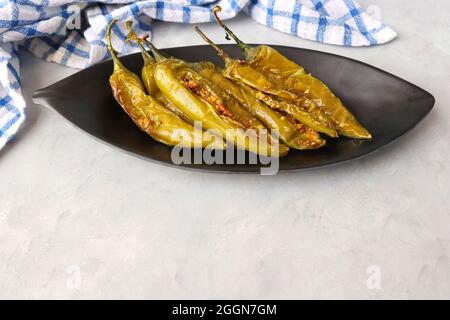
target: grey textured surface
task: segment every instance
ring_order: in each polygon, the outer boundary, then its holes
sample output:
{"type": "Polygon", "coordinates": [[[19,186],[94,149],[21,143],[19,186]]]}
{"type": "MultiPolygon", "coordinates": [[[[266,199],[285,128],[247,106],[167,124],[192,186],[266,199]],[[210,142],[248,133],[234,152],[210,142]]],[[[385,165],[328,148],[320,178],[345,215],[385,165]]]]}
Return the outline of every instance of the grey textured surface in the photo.
{"type": "MultiPolygon", "coordinates": [[[[0,298],[408,298],[450,298],[450,151],[449,147],[450,135],[450,44],[448,15],[450,3],[446,1],[376,1],[362,1],[400,34],[399,38],[388,45],[372,48],[344,48],[317,44],[271,30],[242,15],[228,24],[245,40],[310,48],[344,55],[372,64],[413,82],[435,95],[437,101],[435,109],[423,123],[399,142],[369,158],[334,167],[296,174],[283,174],[271,177],[240,175],[217,175],[187,172],[155,165],[129,156],[102,144],[81,133],[52,111],[32,104],[30,97],[33,91],[65,77],[76,71],[56,65],[42,62],[23,52],[22,69],[24,92],[29,102],[28,121],[16,140],[0,153],[0,298]],[[372,285],[379,274],[380,288],[372,285]]],[[[155,43],[162,48],[202,43],[189,26],[158,23],[155,27],[155,43]]],[[[215,39],[223,39],[223,34],[214,24],[202,26],[215,39]]]]}

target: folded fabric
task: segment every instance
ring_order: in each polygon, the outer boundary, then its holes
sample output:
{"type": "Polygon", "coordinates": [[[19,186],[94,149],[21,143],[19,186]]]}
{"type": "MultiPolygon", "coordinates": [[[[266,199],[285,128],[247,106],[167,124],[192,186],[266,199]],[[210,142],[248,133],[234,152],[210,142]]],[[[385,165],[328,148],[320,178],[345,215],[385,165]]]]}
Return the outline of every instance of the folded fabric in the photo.
{"type": "MultiPolygon", "coordinates": [[[[184,23],[200,23],[213,21],[212,8],[219,4],[222,8],[221,18],[226,19],[234,18],[241,10],[258,22],[275,29],[307,39],[330,44],[348,46],[371,46],[388,42],[396,37],[396,33],[391,29],[367,13],[353,0],[174,0],[157,1],[153,0],[130,1],[126,0],[0,0],[0,149],[12,138],[24,121],[26,104],[21,92],[18,47],[22,46],[38,57],[50,62],[54,62],[76,68],[84,68],[109,56],[105,41],[106,26],[112,19],[131,20],[139,35],[152,33],[152,19],[184,23]]],[[[123,42],[126,36],[124,25],[119,25],[113,29],[113,45],[122,53],[133,52],[138,49],[123,42]]]]}

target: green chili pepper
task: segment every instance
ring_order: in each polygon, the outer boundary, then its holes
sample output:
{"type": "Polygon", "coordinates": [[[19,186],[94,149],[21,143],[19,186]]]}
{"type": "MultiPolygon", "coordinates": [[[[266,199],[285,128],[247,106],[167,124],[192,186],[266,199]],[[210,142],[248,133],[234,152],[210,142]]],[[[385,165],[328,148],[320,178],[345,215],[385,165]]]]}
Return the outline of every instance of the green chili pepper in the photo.
{"type": "Polygon", "coordinates": [[[268,128],[277,132],[281,140],[290,147],[301,150],[314,149],[324,145],[325,141],[317,133],[311,129],[292,124],[285,116],[267,106],[243,88],[222,75],[221,71],[213,64],[209,62],[202,62],[192,65],[200,74],[238,101],[247,111],[256,117],[268,128]]]}
{"type": "MultiPolygon", "coordinates": [[[[267,132],[267,128],[257,117],[253,115],[243,107],[239,101],[229,94],[221,87],[213,82],[207,77],[203,77],[208,80],[208,87],[214,92],[218,99],[224,103],[235,118],[247,129],[254,129],[260,132],[267,132]]],[[[289,148],[283,144],[279,144],[280,154],[287,154],[289,148]]],[[[203,76],[201,71],[205,68],[198,63],[194,63],[190,65],[195,69],[201,70],[198,73],[203,76]]],[[[271,144],[277,143],[269,134],[268,138],[271,144]]]]}
{"type": "Polygon", "coordinates": [[[334,121],[337,132],[349,138],[364,139],[372,139],[372,136],[368,130],[361,125],[350,111],[344,106],[339,98],[335,96],[332,92],[324,83],[308,74],[297,74],[286,80],[286,86],[294,92],[303,93],[311,99],[318,102],[319,107],[334,121]],[[302,91],[305,85],[309,87],[306,91],[302,91]]]}
{"type": "MultiPolygon", "coordinates": [[[[227,95],[221,88],[210,83],[206,84],[203,79],[188,69],[177,73],[180,77],[185,80],[185,85],[190,86],[191,90],[197,89],[197,92],[205,98],[208,102],[217,107],[218,111],[223,113],[230,118],[236,117],[239,123],[248,129],[265,129],[265,126],[243,108],[231,96],[227,95]],[[196,83],[202,84],[197,86],[196,83]],[[224,101],[226,105],[225,108],[224,101]]],[[[171,101],[160,92],[154,80],[154,71],[156,66],[156,62],[139,42],[146,41],[137,37],[131,29],[128,38],[129,40],[136,41],[140,45],[144,62],[141,79],[142,78],[144,85],[149,93],[150,93],[167,108],[181,117],[186,121],[192,123],[193,121],[183,114],[181,110],[176,107],[171,101]]]]}
{"type": "Polygon", "coordinates": [[[185,121],[193,125],[192,119],[190,119],[179,109],[168,100],[160,91],[155,82],[154,77],[154,72],[156,65],[156,61],[147,51],[144,46],[146,42],[146,36],[140,38],[137,36],[132,28],[132,22],[127,20],[126,25],[128,32],[126,41],[131,42],[135,42],[140,48],[144,64],[141,70],[141,79],[143,83],[147,93],[157,100],[165,107],[169,110],[176,114],[185,121]]]}
{"type": "Polygon", "coordinates": [[[315,108],[314,103],[307,99],[291,92],[280,88],[277,82],[271,81],[260,72],[255,70],[247,62],[232,59],[206,36],[198,27],[194,29],[200,34],[204,40],[212,46],[218,54],[225,62],[225,68],[223,72],[224,76],[233,80],[239,84],[252,88],[251,94],[259,93],[256,97],[266,103],[268,99],[269,95],[274,97],[273,101],[279,101],[286,100],[287,102],[282,106],[279,105],[275,108],[274,103],[268,105],[273,108],[282,110],[290,114],[301,122],[315,130],[333,137],[337,137],[337,133],[332,122],[319,108],[315,108]]]}
{"type": "Polygon", "coordinates": [[[224,149],[225,145],[222,139],[207,133],[199,135],[195,134],[194,127],[184,121],[175,114],[169,111],[162,106],[153,98],[145,93],[143,85],[139,77],[127,69],[120,61],[111,43],[111,29],[117,20],[113,20],[108,26],[107,35],[108,48],[112,55],[114,66],[113,72],[109,80],[114,96],[117,101],[138,127],[156,140],[170,146],[195,147],[202,147],[218,149],[224,149]]]}
{"type": "Polygon", "coordinates": [[[159,88],[158,88],[154,79],[154,72],[156,65],[156,61],[147,51],[144,46],[147,40],[146,39],[147,36],[140,38],[137,36],[132,28],[132,22],[127,20],[126,25],[128,32],[126,42],[135,42],[140,47],[143,60],[144,64],[141,70],[141,79],[148,94],[159,101],[163,106],[177,115],[185,121],[193,125],[193,120],[188,118],[188,117],[160,92],[159,88]]]}
{"type": "Polygon", "coordinates": [[[217,13],[221,11],[221,7],[217,6],[212,10],[217,21],[226,32],[228,36],[232,37],[243,52],[250,66],[270,78],[276,79],[282,82],[287,90],[310,99],[316,103],[320,108],[334,123],[338,133],[351,138],[366,139],[372,139],[371,135],[355,118],[351,113],[323,82],[309,74],[305,72],[304,68],[284,56],[273,48],[263,45],[256,47],[251,47],[243,42],[218,18],[217,13]]]}
{"type": "Polygon", "coordinates": [[[220,135],[240,148],[259,154],[266,156],[272,155],[272,151],[270,145],[263,143],[261,148],[258,144],[257,137],[252,138],[252,133],[249,131],[244,131],[242,126],[239,126],[232,122],[223,120],[211,104],[201,100],[191,91],[189,90],[177,76],[177,72],[180,68],[185,69],[186,64],[174,59],[167,59],[158,63],[156,67],[154,76],[157,86],[166,97],[179,109],[188,117],[194,121],[200,121],[205,129],[216,130],[220,135]]]}

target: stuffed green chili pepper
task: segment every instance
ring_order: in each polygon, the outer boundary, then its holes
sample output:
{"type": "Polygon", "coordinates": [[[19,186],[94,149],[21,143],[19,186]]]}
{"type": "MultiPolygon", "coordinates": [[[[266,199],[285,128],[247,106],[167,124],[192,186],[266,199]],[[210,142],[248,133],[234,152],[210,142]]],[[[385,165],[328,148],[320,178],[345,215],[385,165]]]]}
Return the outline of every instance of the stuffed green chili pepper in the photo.
{"type": "MultiPolygon", "coordinates": [[[[184,84],[192,88],[197,87],[197,93],[208,93],[203,95],[209,102],[219,104],[224,103],[227,108],[244,127],[248,129],[255,129],[259,130],[267,128],[276,133],[283,143],[292,148],[302,150],[315,149],[324,145],[325,141],[315,132],[308,128],[300,128],[287,120],[285,116],[280,114],[258,100],[241,87],[236,85],[230,80],[224,77],[219,69],[211,62],[186,63],[205,79],[208,80],[208,83],[201,79],[197,81],[205,86],[203,90],[199,90],[200,86],[194,83],[189,84],[189,81],[184,84]],[[211,95],[208,100],[209,93],[211,95]]],[[[152,92],[161,103],[184,119],[187,119],[186,115],[161,93],[157,87],[154,78],[154,73],[156,62],[154,58],[143,48],[142,43],[148,45],[157,59],[162,60],[166,58],[152,43],[148,42],[146,36],[142,38],[138,38],[131,28],[131,24],[127,24],[129,32],[128,39],[137,42],[141,48],[143,56],[144,64],[142,71],[143,82],[148,92],[152,92]]],[[[287,153],[288,149],[285,145],[280,144],[280,154],[287,153]]],[[[187,122],[193,122],[189,118],[187,122]]],[[[218,107],[223,109],[223,105],[218,107]]]]}
{"type": "Polygon", "coordinates": [[[242,50],[246,59],[251,67],[260,72],[269,78],[280,81],[288,91],[307,97],[319,106],[328,117],[334,122],[337,132],[347,137],[361,139],[371,139],[371,135],[355,118],[351,113],[323,82],[309,74],[305,72],[304,68],[282,55],[275,49],[265,45],[261,45],[257,47],[251,47],[243,42],[218,18],[217,14],[221,9],[217,6],[213,11],[215,18],[222,28],[226,31],[227,35],[233,38],[242,50]]]}
{"type": "Polygon", "coordinates": [[[113,72],[109,80],[115,99],[140,129],[148,134],[156,140],[167,145],[172,146],[176,145],[189,148],[198,147],[217,149],[225,149],[225,143],[218,137],[207,133],[199,135],[195,134],[194,127],[184,121],[175,114],[166,109],[162,106],[153,98],[145,93],[143,85],[139,77],[127,69],[120,61],[117,55],[111,44],[111,28],[117,20],[113,20],[108,27],[107,34],[107,38],[108,48],[112,55],[114,66],[113,72]]]}
{"type": "Polygon", "coordinates": [[[228,78],[243,86],[254,89],[251,93],[274,109],[279,110],[291,115],[298,120],[312,129],[330,136],[334,138],[338,136],[333,123],[313,102],[306,98],[283,88],[279,82],[273,81],[258,71],[254,69],[246,62],[230,58],[229,56],[214,43],[197,27],[195,27],[196,32],[200,34],[203,39],[214,48],[217,53],[225,62],[225,68],[223,71],[223,75],[228,78]],[[271,103],[267,103],[270,98],[271,103]]]}
{"type": "Polygon", "coordinates": [[[154,73],[156,65],[157,64],[155,60],[147,51],[144,46],[146,42],[146,36],[142,38],[138,37],[132,28],[132,21],[128,21],[125,23],[128,30],[128,33],[126,41],[136,43],[140,48],[142,56],[143,62],[143,66],[141,70],[141,79],[147,93],[148,94],[159,101],[162,105],[179,116],[181,118],[192,125],[193,121],[186,116],[181,110],[171,103],[169,99],[163,95],[157,86],[154,77],[154,73]]]}

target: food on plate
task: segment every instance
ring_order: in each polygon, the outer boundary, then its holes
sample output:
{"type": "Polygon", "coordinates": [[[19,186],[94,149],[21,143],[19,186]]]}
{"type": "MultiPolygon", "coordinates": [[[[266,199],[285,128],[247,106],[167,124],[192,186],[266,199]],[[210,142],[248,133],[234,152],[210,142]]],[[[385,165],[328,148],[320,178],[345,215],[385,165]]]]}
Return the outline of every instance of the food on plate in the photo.
{"type": "Polygon", "coordinates": [[[132,28],[131,22],[126,22],[128,33],[127,42],[137,44],[141,50],[143,62],[140,77],[129,70],[123,65],[111,43],[111,30],[117,19],[110,22],[106,35],[108,48],[112,56],[114,68],[109,80],[114,97],[123,109],[140,129],[156,140],[169,146],[180,146],[190,148],[222,149],[235,147],[263,156],[286,156],[290,149],[311,150],[323,147],[327,143],[322,134],[335,139],[340,135],[352,138],[370,139],[371,135],[354,117],[324,83],[310,75],[300,66],[269,46],[251,47],[239,40],[217,16],[221,7],[215,7],[214,12],[217,21],[237,43],[244,53],[245,60],[233,59],[211,40],[198,27],[194,28],[225,62],[225,67],[221,68],[208,61],[190,62],[168,56],[157,49],[146,37],[138,37],[132,28]]]}

